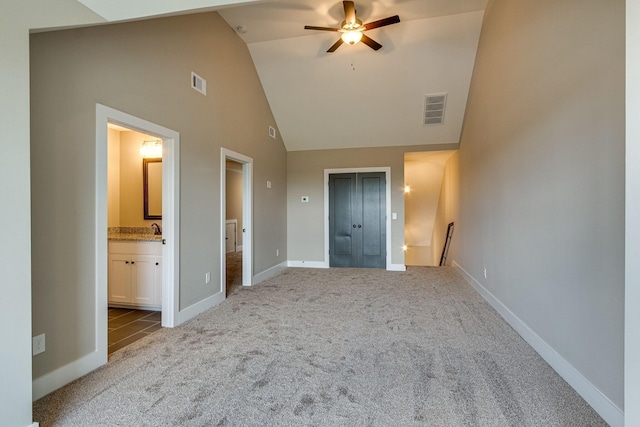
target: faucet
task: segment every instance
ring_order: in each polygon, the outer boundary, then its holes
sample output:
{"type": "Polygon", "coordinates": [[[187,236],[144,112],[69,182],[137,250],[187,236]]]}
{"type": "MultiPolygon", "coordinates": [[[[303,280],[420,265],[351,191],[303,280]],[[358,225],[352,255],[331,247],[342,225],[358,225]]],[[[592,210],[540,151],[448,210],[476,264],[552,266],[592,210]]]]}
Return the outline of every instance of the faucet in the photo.
{"type": "Polygon", "coordinates": [[[160,226],[156,223],[155,222],[151,224],[151,227],[154,228],[154,235],[161,235],[162,233],[160,226]]]}

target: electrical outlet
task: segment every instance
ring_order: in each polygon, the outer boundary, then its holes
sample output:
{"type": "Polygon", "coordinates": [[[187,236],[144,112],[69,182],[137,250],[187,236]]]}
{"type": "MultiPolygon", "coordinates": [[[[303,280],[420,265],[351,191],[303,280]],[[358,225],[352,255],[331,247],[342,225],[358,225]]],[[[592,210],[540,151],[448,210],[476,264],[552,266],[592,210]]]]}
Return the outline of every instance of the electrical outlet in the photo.
{"type": "Polygon", "coordinates": [[[206,284],[210,283],[211,279],[211,274],[212,273],[208,272],[205,275],[205,282],[206,284]]]}
{"type": "Polygon", "coordinates": [[[45,334],[41,334],[32,338],[32,355],[34,356],[38,354],[43,353],[45,350],[45,334]]]}
{"type": "Polygon", "coordinates": [[[271,181],[267,181],[266,185],[268,189],[272,188],[272,186],[271,181]]]}
{"type": "Polygon", "coordinates": [[[279,256],[279,249],[276,249],[276,256],[279,256]]]}
{"type": "Polygon", "coordinates": [[[487,277],[487,271],[486,266],[483,271],[484,278],[486,279],[487,277]]]}

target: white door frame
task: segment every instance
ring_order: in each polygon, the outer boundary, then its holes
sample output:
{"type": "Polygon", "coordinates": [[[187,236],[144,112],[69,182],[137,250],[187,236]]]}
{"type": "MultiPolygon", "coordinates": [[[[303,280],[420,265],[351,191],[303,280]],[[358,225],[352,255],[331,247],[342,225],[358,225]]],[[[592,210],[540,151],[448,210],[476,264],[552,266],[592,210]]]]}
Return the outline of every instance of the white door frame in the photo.
{"type": "Polygon", "coordinates": [[[162,327],[177,327],[179,308],[179,164],[179,154],[180,136],[178,132],[100,104],[96,104],[96,287],[96,342],[99,351],[107,352],[107,302],[108,286],[107,282],[108,268],[107,264],[108,254],[107,229],[108,135],[108,124],[112,123],[163,139],[162,185],[162,235],[163,239],[162,252],[162,327]]]}
{"type": "MultiPolygon", "coordinates": [[[[221,236],[224,236],[226,231],[226,159],[231,160],[242,164],[242,218],[243,231],[242,235],[243,239],[242,272],[242,286],[251,286],[253,282],[252,253],[253,242],[252,237],[253,216],[252,203],[252,189],[253,159],[249,157],[222,147],[221,150],[221,159],[220,170],[221,176],[220,199],[220,222],[221,236]]],[[[225,289],[226,285],[226,258],[225,239],[221,238],[220,280],[221,292],[226,295],[225,289]]]]}
{"type": "Polygon", "coordinates": [[[329,241],[329,174],[356,173],[361,173],[378,172],[385,173],[386,213],[386,270],[394,270],[391,261],[391,167],[368,167],[366,168],[351,168],[329,169],[324,169],[324,255],[325,253],[324,268],[330,268],[329,241]]]}

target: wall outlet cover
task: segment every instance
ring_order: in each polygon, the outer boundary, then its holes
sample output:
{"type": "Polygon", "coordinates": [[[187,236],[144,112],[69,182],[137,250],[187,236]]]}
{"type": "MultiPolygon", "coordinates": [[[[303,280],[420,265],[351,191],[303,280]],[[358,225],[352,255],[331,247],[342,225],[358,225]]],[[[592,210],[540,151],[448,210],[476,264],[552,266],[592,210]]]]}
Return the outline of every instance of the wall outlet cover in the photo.
{"type": "Polygon", "coordinates": [[[45,334],[41,334],[32,338],[32,355],[34,356],[38,354],[43,353],[45,350],[45,334]]]}

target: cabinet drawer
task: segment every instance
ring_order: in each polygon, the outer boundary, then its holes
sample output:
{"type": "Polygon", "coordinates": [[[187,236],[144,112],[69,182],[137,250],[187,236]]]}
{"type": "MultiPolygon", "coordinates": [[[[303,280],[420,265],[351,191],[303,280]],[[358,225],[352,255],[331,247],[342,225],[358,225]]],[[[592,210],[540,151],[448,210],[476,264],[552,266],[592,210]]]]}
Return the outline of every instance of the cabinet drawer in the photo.
{"type": "Polygon", "coordinates": [[[160,242],[148,242],[144,241],[132,242],[119,242],[109,241],[109,254],[128,254],[151,255],[162,255],[162,246],[160,242]]]}

